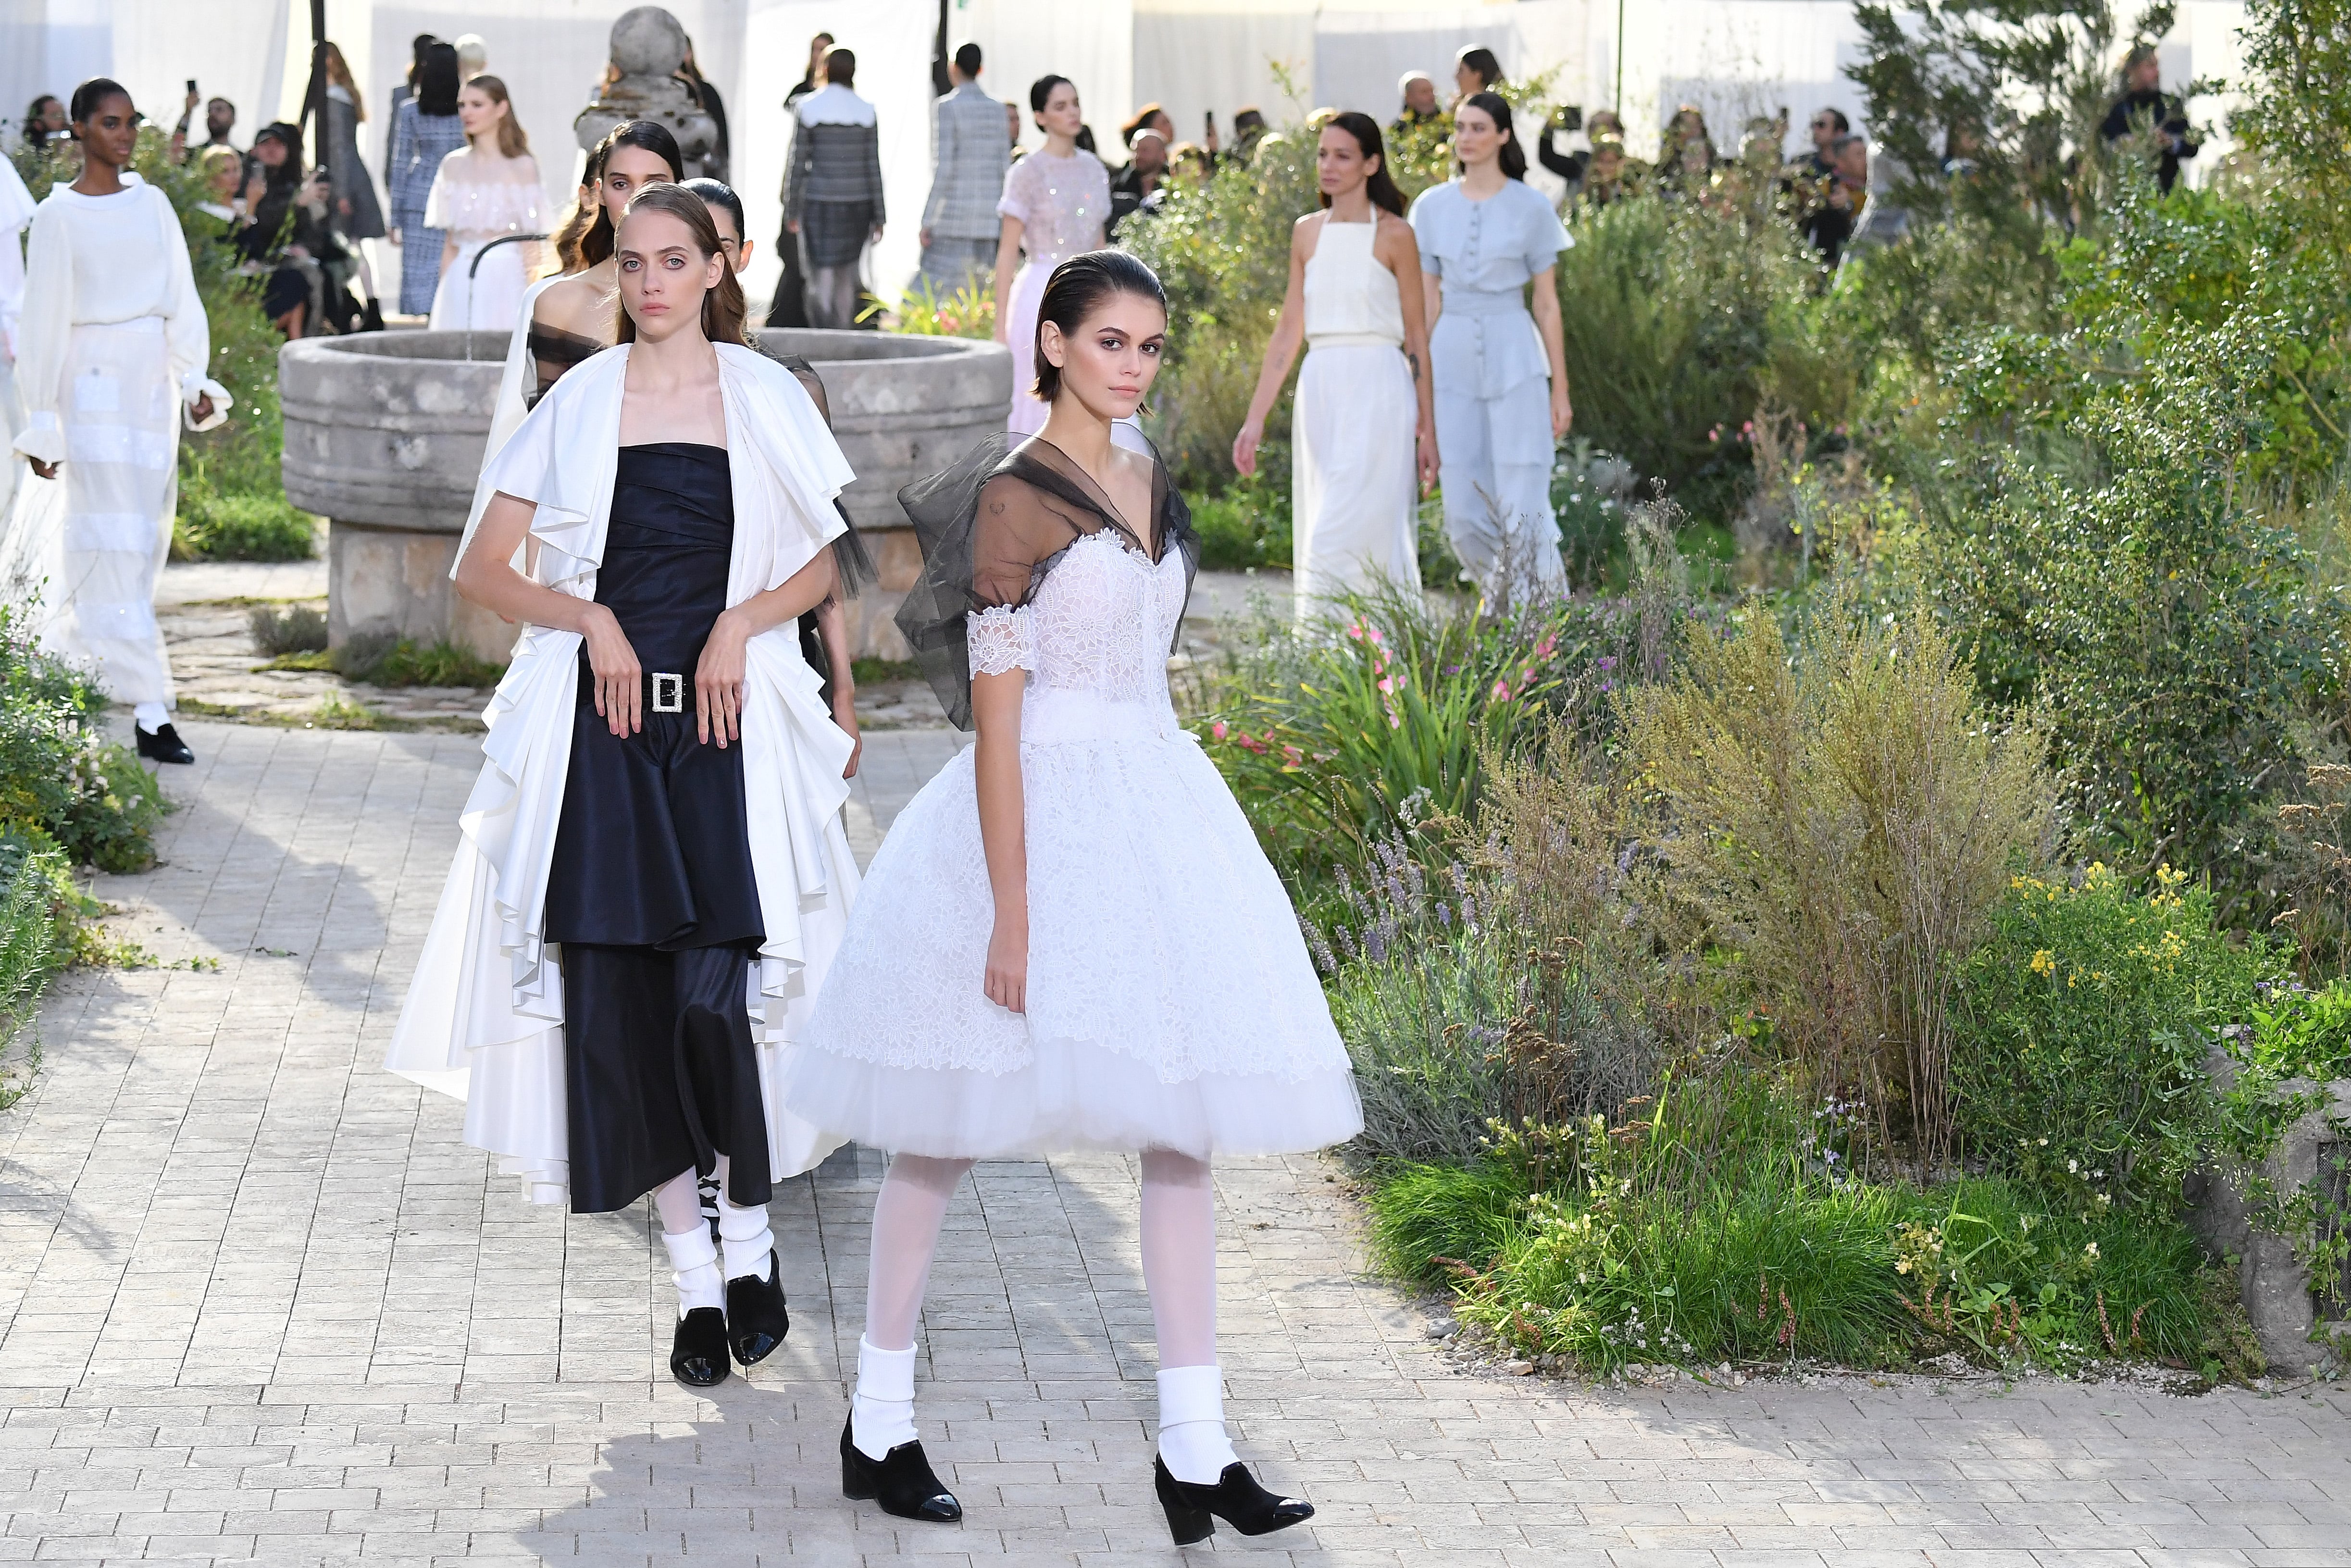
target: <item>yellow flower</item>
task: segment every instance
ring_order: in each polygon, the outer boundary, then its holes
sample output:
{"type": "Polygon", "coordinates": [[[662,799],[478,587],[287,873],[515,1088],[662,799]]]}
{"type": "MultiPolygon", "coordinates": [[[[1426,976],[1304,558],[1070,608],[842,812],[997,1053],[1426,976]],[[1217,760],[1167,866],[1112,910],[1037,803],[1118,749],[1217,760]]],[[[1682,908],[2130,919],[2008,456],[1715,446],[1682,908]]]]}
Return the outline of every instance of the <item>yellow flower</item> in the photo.
{"type": "Polygon", "coordinates": [[[2032,972],[2039,974],[2053,973],[2054,967],[2053,956],[2049,950],[2043,949],[2036,952],[2030,962],[2032,972]]]}

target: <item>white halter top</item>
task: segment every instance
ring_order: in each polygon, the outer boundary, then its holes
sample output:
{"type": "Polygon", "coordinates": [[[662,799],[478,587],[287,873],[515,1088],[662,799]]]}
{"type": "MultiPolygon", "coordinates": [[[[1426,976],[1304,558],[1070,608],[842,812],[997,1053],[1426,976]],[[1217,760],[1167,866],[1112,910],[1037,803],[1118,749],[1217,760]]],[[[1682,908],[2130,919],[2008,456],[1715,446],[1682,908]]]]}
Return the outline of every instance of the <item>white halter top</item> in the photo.
{"type": "Polygon", "coordinates": [[[1403,346],[1404,329],[1397,278],[1373,255],[1377,223],[1339,223],[1326,217],[1304,272],[1305,329],[1309,348],[1350,345],[1403,346]]]}

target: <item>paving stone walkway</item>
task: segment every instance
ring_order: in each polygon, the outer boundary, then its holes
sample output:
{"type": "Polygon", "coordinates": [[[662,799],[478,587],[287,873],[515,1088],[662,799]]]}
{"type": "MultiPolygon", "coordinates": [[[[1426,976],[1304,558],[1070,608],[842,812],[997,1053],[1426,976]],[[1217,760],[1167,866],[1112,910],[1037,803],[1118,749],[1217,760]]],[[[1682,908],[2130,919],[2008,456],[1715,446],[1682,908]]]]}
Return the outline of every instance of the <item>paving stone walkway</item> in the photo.
{"type": "MultiPolygon", "coordinates": [[[[985,1166],[956,1201],[934,1281],[919,1406],[932,1449],[969,1510],[960,1528],[913,1527],[839,1500],[835,1452],[861,1311],[866,1222],[880,1157],[852,1150],[783,1190],[774,1205],[798,1321],[785,1351],[705,1398],[666,1377],[668,1288],[646,1212],[580,1219],[526,1205],[460,1141],[460,1109],[377,1068],[434,902],[478,753],[468,737],[186,724],[201,764],[166,778],[177,800],[153,873],[99,881],[125,931],[173,967],[72,975],[45,1010],[46,1066],[27,1100],[0,1117],[0,1562],[507,1563],[1173,1564],[1148,1490],[1153,1357],[1139,1273],[1131,1162],[1102,1156],[985,1166]]],[[[1424,1308],[1364,1275],[1353,1213],[1333,1165],[1301,1157],[1220,1166],[1223,1346],[1241,1447],[1321,1508],[1313,1526],[1256,1544],[1220,1534],[1214,1550],[1263,1563],[1423,1565],[2351,1563],[2351,1398],[2333,1389],[2176,1398],[2114,1386],[1843,1382],[1620,1392],[1457,1373],[1424,1335],[1424,1308]]],[[[872,737],[852,825],[865,852],[954,737],[914,731],[872,737]]]]}

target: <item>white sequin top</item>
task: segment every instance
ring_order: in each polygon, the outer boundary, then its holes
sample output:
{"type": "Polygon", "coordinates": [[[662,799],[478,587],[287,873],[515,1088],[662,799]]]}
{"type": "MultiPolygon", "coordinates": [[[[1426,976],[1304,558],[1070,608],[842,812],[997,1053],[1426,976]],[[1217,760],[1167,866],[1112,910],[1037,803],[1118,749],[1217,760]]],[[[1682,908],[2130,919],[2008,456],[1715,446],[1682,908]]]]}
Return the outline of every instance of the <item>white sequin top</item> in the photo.
{"type": "Polygon", "coordinates": [[[1080,149],[1065,158],[1034,151],[1013,164],[1007,175],[998,212],[1023,224],[1023,248],[1031,262],[1050,267],[1071,256],[1103,247],[1110,204],[1108,173],[1097,156],[1080,149]]]}

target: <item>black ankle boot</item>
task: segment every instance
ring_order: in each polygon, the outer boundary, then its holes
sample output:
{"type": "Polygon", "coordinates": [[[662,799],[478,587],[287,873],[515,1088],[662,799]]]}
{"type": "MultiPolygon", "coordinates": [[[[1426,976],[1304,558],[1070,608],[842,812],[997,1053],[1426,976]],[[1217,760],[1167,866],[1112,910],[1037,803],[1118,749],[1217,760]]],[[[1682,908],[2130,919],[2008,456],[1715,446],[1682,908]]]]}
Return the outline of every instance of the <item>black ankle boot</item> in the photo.
{"type": "Polygon", "coordinates": [[[152,733],[134,726],[137,753],[141,758],[173,764],[193,764],[193,754],[169,722],[152,733]]]}
{"type": "Polygon", "coordinates": [[[894,1446],[882,1460],[870,1459],[853,1442],[852,1423],[846,1420],[841,1440],[843,1496],[853,1500],[875,1500],[892,1516],[934,1522],[954,1522],[962,1518],[960,1503],[938,1480],[925,1457],[919,1440],[894,1446]]]}
{"type": "Polygon", "coordinates": [[[730,1376],[726,1318],[721,1308],[701,1307],[693,1309],[677,1322],[669,1364],[674,1375],[681,1385],[694,1388],[714,1387],[730,1376]]]}
{"type": "Polygon", "coordinates": [[[1214,1519],[1221,1519],[1243,1535],[1257,1536],[1279,1531],[1314,1517],[1314,1507],[1303,1500],[1279,1496],[1264,1490],[1238,1461],[1228,1466],[1215,1485],[1191,1484],[1175,1479],[1162,1459],[1155,1459],[1155,1488],[1176,1545],[1190,1545],[1208,1538],[1214,1531],[1214,1519]]]}
{"type": "Polygon", "coordinates": [[[748,1275],[727,1280],[726,1286],[726,1320],[727,1339],[736,1361],[747,1368],[763,1360],[783,1343],[789,1332],[789,1316],[780,1278],[780,1261],[772,1248],[768,1256],[767,1279],[748,1275]]]}

